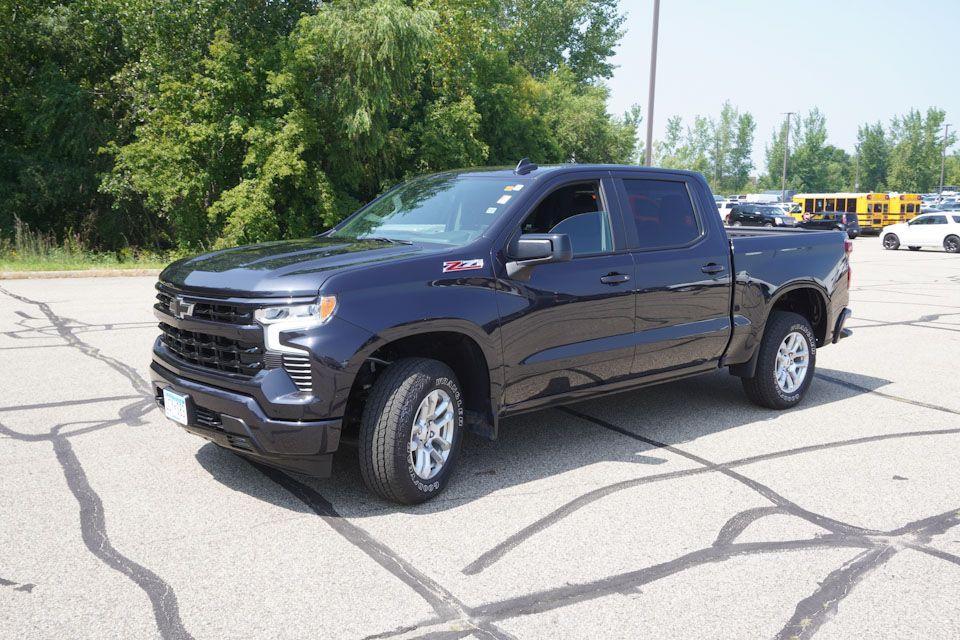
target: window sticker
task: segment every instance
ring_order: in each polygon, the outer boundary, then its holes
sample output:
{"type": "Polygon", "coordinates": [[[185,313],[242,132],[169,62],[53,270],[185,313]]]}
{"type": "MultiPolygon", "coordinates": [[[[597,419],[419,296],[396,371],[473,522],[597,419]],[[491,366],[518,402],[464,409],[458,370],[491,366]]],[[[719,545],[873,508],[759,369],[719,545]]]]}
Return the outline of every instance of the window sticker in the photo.
{"type": "Polygon", "coordinates": [[[485,212],[487,214],[493,214],[497,212],[497,207],[488,207],[485,212]]]}
{"type": "Polygon", "coordinates": [[[510,200],[512,196],[508,195],[503,195],[497,200],[497,204],[505,204],[510,200]]]}

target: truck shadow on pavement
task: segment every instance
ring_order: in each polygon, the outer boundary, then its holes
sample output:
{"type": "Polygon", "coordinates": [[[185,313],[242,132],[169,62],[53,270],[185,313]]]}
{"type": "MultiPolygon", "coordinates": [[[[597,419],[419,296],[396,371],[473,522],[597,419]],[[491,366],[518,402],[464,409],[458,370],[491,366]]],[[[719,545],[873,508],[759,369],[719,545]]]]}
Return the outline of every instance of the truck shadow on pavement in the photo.
{"type": "MultiPolygon", "coordinates": [[[[343,516],[354,518],[394,511],[410,513],[436,513],[489,494],[602,463],[616,463],[637,466],[636,474],[645,475],[670,466],[664,445],[675,445],[758,422],[775,420],[783,413],[752,406],[745,397],[738,379],[722,371],[676,382],[586,401],[560,408],[547,409],[501,421],[499,439],[491,442],[469,434],[464,440],[457,471],[445,492],[430,502],[414,506],[399,506],[384,502],[367,491],[362,483],[355,447],[345,446],[335,455],[332,476],[324,480],[293,474],[285,475],[314,489],[333,503],[343,516]]],[[[262,468],[209,443],[198,450],[195,458],[214,478],[234,490],[299,511],[303,505],[293,506],[284,492],[264,491],[262,468]]],[[[878,392],[891,382],[884,379],[838,371],[820,370],[803,403],[789,412],[806,411],[868,393],[878,393],[888,398],[922,406],[919,402],[878,392]]]]}

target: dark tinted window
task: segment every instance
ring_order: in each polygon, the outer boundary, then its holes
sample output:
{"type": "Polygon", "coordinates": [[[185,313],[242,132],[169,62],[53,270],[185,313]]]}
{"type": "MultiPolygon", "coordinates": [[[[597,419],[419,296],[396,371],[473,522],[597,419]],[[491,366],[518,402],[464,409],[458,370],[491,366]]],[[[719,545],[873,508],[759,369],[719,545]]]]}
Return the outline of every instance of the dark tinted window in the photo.
{"type": "Polygon", "coordinates": [[[613,251],[613,241],[609,215],[603,211],[599,180],[562,186],[551,193],[526,217],[521,226],[522,233],[561,233],[569,236],[575,256],[613,251]]]}
{"type": "Polygon", "coordinates": [[[847,209],[845,209],[849,212],[855,212],[856,210],[856,199],[854,198],[850,198],[848,199],[847,200],[847,209]]]}
{"type": "Polygon", "coordinates": [[[639,248],[658,248],[684,245],[701,236],[701,229],[685,183],[660,180],[623,180],[627,201],[627,217],[636,227],[639,248]]]}
{"type": "Polygon", "coordinates": [[[804,212],[807,213],[812,213],[813,211],[813,200],[811,199],[805,199],[804,202],[804,212]]]}
{"type": "Polygon", "coordinates": [[[960,216],[952,216],[953,221],[956,223],[960,224],[960,216]]]}
{"type": "Polygon", "coordinates": [[[935,216],[931,216],[931,220],[928,224],[948,224],[946,216],[940,215],[935,216]]]}

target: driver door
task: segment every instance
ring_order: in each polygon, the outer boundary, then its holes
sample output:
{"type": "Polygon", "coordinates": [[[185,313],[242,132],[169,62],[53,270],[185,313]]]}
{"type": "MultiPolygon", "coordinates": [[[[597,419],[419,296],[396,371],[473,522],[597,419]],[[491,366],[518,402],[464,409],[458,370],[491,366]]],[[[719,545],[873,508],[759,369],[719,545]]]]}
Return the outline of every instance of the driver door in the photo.
{"type": "Polygon", "coordinates": [[[548,398],[571,394],[630,376],[634,353],[635,299],[633,288],[634,262],[626,247],[621,216],[612,182],[605,172],[580,174],[550,183],[508,237],[496,265],[500,282],[497,293],[502,325],[501,332],[505,371],[504,406],[546,404],[548,398]],[[537,265],[521,276],[509,277],[506,273],[506,247],[516,235],[527,233],[564,233],[570,238],[574,255],[571,261],[537,265]]]}

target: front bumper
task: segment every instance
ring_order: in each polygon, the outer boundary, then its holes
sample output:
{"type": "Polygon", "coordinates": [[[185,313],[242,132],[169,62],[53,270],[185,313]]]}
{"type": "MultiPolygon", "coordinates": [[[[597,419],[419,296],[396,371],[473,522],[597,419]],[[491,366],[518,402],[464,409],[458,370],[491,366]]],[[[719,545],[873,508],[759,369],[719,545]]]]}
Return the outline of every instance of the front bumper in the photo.
{"type": "Polygon", "coordinates": [[[254,397],[209,385],[187,378],[154,360],[151,364],[152,385],[158,405],[162,406],[162,392],[165,387],[189,396],[188,423],[183,428],[237,454],[283,469],[326,478],[330,473],[333,452],[339,447],[342,420],[281,420],[268,417],[254,397]]]}

